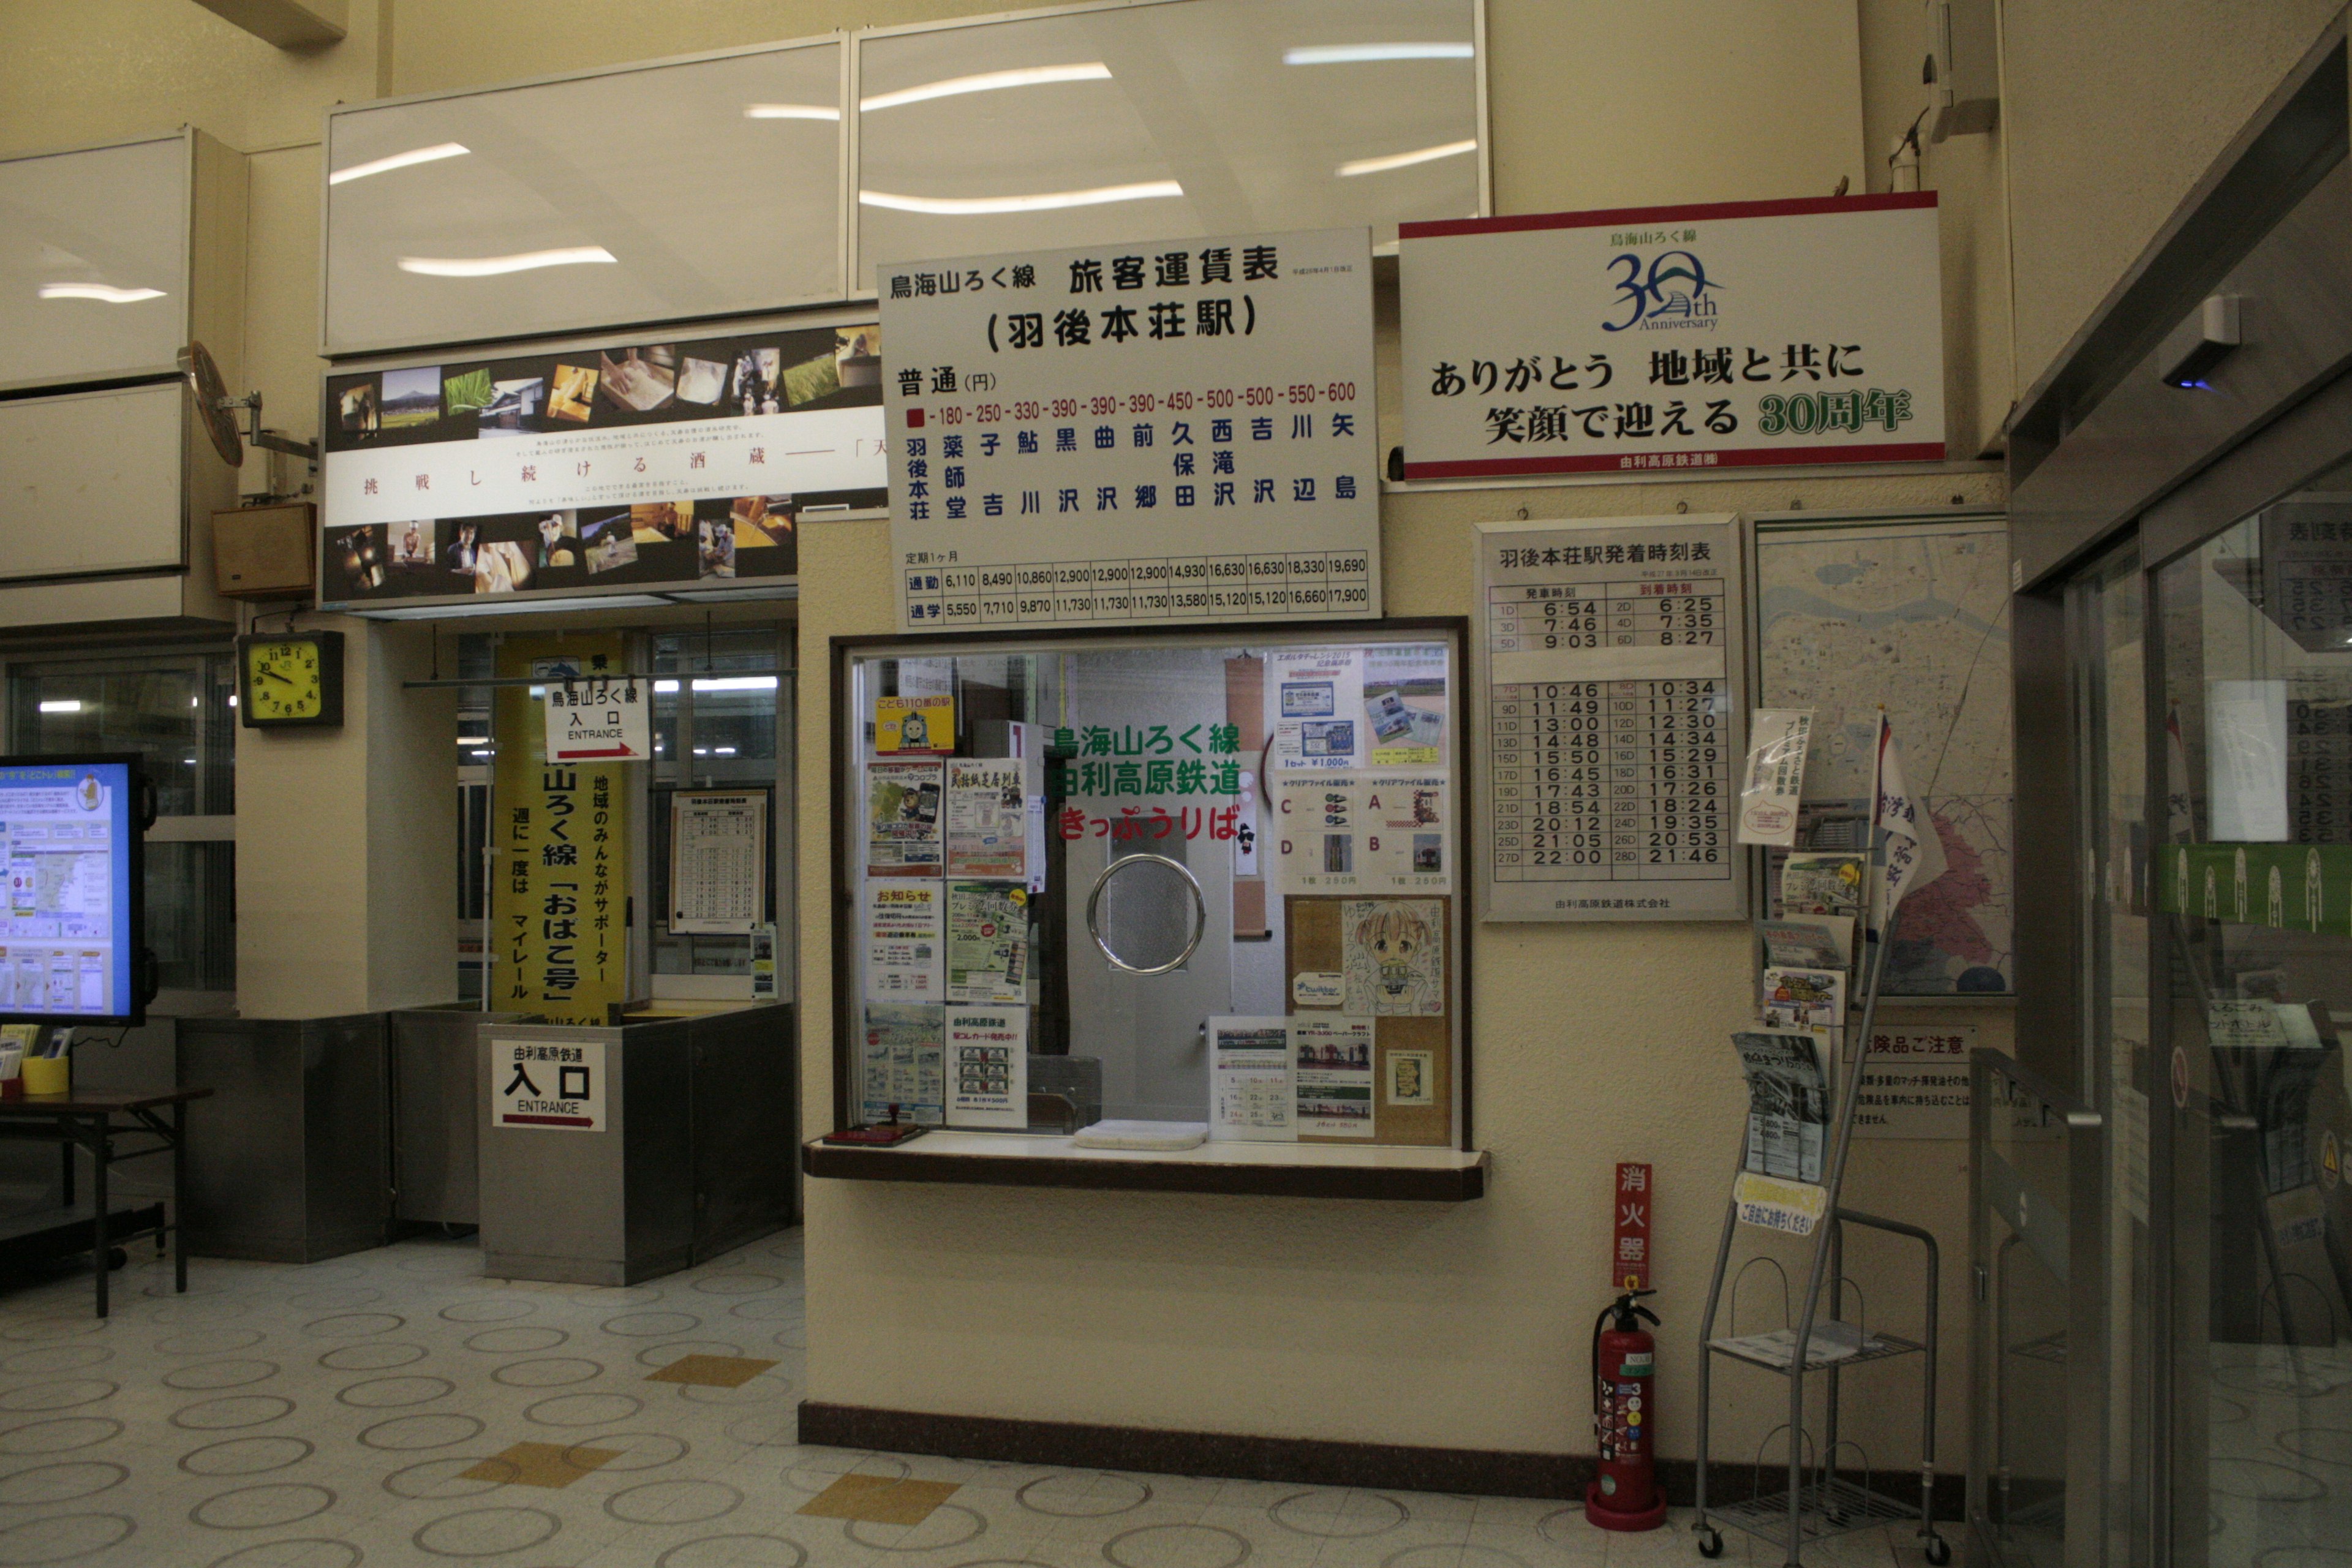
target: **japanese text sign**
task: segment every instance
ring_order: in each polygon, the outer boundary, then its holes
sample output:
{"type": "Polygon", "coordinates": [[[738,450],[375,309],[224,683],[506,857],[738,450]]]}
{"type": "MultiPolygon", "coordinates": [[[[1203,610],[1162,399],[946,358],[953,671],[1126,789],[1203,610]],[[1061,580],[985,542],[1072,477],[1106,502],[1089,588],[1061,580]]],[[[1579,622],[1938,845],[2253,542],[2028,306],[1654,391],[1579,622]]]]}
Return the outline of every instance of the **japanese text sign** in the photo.
{"type": "Polygon", "coordinates": [[[1648,1163],[1621,1163],[1615,1166],[1613,1234],[1611,1269],[1611,1289],[1621,1290],[1643,1290],[1651,1289],[1652,1168],[1648,1163]]]}
{"type": "Polygon", "coordinates": [[[546,754],[549,762],[652,760],[650,683],[625,678],[614,679],[568,680],[545,688],[544,701],[546,754]]]}
{"type": "Polygon", "coordinates": [[[877,268],[887,356],[885,392],[902,625],[908,629],[1377,616],[1381,605],[1370,237],[1360,229],[1093,247],[877,268]]]}
{"type": "Polygon", "coordinates": [[[499,1039],[491,1042],[492,1124],[500,1128],[522,1127],[592,1132],[602,1131],[605,1123],[605,1047],[603,1041],[562,1041],[537,1039],[499,1039]]]}
{"type": "Polygon", "coordinates": [[[1905,194],[1403,224],[1400,252],[1406,479],[1434,479],[1549,473],[1942,459],[1944,440],[1941,283],[1935,194],[1905,194]]]}

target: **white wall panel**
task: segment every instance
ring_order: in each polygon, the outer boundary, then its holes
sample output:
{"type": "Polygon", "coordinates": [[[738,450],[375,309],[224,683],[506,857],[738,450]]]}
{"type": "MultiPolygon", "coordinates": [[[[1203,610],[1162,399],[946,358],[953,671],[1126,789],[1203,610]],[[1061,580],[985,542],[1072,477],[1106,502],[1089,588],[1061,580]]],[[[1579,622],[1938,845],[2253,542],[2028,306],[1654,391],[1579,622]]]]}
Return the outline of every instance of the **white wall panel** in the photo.
{"type": "Polygon", "coordinates": [[[184,388],[177,380],[136,387],[0,402],[0,580],[179,565],[183,558],[184,388]]]}
{"type": "Polygon", "coordinates": [[[842,43],[827,40],[532,85],[334,111],[328,119],[324,348],[331,354],[726,314],[839,295],[842,43]]]}
{"type": "Polygon", "coordinates": [[[1475,0],[1187,0],[860,37],[858,289],[870,289],[875,264],[1009,250],[1264,230],[1370,225],[1378,240],[1393,239],[1398,220],[1476,216],[1482,192],[1475,0]]]}
{"type": "Polygon", "coordinates": [[[175,133],[168,138],[0,162],[0,386],[32,386],[172,370],[187,333],[190,157],[187,139],[175,133]]]}

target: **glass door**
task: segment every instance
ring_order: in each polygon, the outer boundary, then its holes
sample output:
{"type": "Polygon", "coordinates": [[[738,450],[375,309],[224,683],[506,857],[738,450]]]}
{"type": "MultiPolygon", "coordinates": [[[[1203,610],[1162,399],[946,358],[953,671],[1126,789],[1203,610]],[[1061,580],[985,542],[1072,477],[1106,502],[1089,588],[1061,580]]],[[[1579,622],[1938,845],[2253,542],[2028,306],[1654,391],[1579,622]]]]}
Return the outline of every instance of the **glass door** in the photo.
{"type": "Polygon", "coordinates": [[[2153,871],[2155,1053],[2147,1095],[2168,1132],[2155,1202],[2169,1228],[2168,1353],[2153,1359],[2167,1387],[2168,1561],[2177,1563],[2300,1568],[2352,1561],[2352,1196],[2343,1169],[2352,1132],[2352,1081],[2342,1032],[2352,1026],[2352,464],[2344,464],[2161,567],[2154,575],[2155,668],[2160,671],[2162,796],[2147,821],[2158,839],[2153,871]]]}

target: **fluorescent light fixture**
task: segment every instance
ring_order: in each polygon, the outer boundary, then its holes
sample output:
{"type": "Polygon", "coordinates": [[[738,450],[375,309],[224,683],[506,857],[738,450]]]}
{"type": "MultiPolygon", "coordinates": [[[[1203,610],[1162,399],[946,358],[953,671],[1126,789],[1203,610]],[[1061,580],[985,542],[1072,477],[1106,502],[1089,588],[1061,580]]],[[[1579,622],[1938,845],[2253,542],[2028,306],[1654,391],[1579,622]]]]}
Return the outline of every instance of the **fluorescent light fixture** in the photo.
{"type": "Polygon", "coordinates": [[[138,288],[122,288],[95,283],[51,283],[39,286],[38,298],[95,300],[116,304],[137,302],[162,297],[165,291],[154,289],[138,288]]]}
{"type": "Polygon", "coordinates": [[[47,700],[38,702],[39,712],[67,714],[82,712],[84,705],[80,700],[75,699],[47,700]]]}
{"type": "Polygon", "coordinates": [[[753,103],[746,106],[743,111],[744,118],[756,121],[838,121],[841,118],[841,110],[835,106],[784,103],[753,103]]]}
{"type": "Polygon", "coordinates": [[[403,257],[396,263],[401,270],[426,276],[456,278],[479,278],[566,265],[617,262],[615,258],[602,247],[585,246],[473,258],[442,258],[403,257]]]}
{"type": "Polygon", "coordinates": [[[965,198],[929,198],[861,190],[859,199],[863,205],[901,211],[944,216],[971,216],[1049,210],[1137,200],[1183,196],[1183,187],[1176,181],[1169,180],[1073,191],[1015,196],[965,198]]]}
{"type": "Polygon", "coordinates": [[[411,150],[351,166],[329,174],[329,184],[334,185],[406,167],[467,154],[470,150],[464,145],[452,142],[411,150]]]}
{"type": "Polygon", "coordinates": [[[693,680],[693,689],[698,692],[773,690],[777,685],[777,677],[771,675],[698,678],[693,680]]]}
{"type": "Polygon", "coordinates": [[[233,709],[237,708],[239,701],[238,694],[231,693],[227,700],[228,705],[233,709]]]}
{"type": "Polygon", "coordinates": [[[618,594],[604,595],[589,595],[540,599],[524,596],[512,603],[427,605],[379,609],[364,604],[337,604],[337,611],[365,619],[390,621],[452,619],[589,610],[666,606],[670,601],[657,595],[643,594],[618,594]]]}
{"type": "Polygon", "coordinates": [[[737,754],[737,748],[731,747],[718,747],[715,753],[719,756],[732,756],[737,754]]]}
{"type": "Polygon", "coordinates": [[[868,112],[930,100],[1028,86],[1076,81],[1111,79],[1111,73],[1105,62],[1095,62],[1010,69],[945,79],[862,98],[860,110],[868,112]]]}
{"type": "Polygon", "coordinates": [[[709,748],[693,748],[693,754],[697,756],[704,756],[709,754],[709,748]]]}
{"type": "Polygon", "coordinates": [[[1284,50],[1283,60],[1286,66],[1303,66],[1419,59],[1474,59],[1475,47],[1470,42],[1431,41],[1427,42],[1403,42],[1400,41],[1299,47],[1284,50]]]}
{"type": "Polygon", "coordinates": [[[1475,138],[1400,153],[1353,161],[1341,164],[1337,171],[1339,177],[1349,177],[1381,173],[1427,163],[1475,152],[1479,144],[1475,138]]]}
{"type": "Polygon", "coordinates": [[[671,694],[679,690],[680,683],[675,679],[656,679],[654,684],[654,689],[656,694],[671,694]]]}

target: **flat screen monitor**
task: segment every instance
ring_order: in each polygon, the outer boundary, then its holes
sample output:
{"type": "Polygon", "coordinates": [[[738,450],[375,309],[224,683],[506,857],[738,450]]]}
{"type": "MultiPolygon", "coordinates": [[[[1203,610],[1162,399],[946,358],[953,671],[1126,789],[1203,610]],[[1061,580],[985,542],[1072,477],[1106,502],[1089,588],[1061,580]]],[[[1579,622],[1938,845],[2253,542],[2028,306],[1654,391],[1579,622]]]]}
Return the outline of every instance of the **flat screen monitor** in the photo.
{"type": "Polygon", "coordinates": [[[150,967],[143,952],[143,835],[149,818],[139,758],[124,754],[0,758],[0,857],[5,860],[7,903],[0,909],[0,1021],[134,1025],[142,1023],[150,967]]]}

